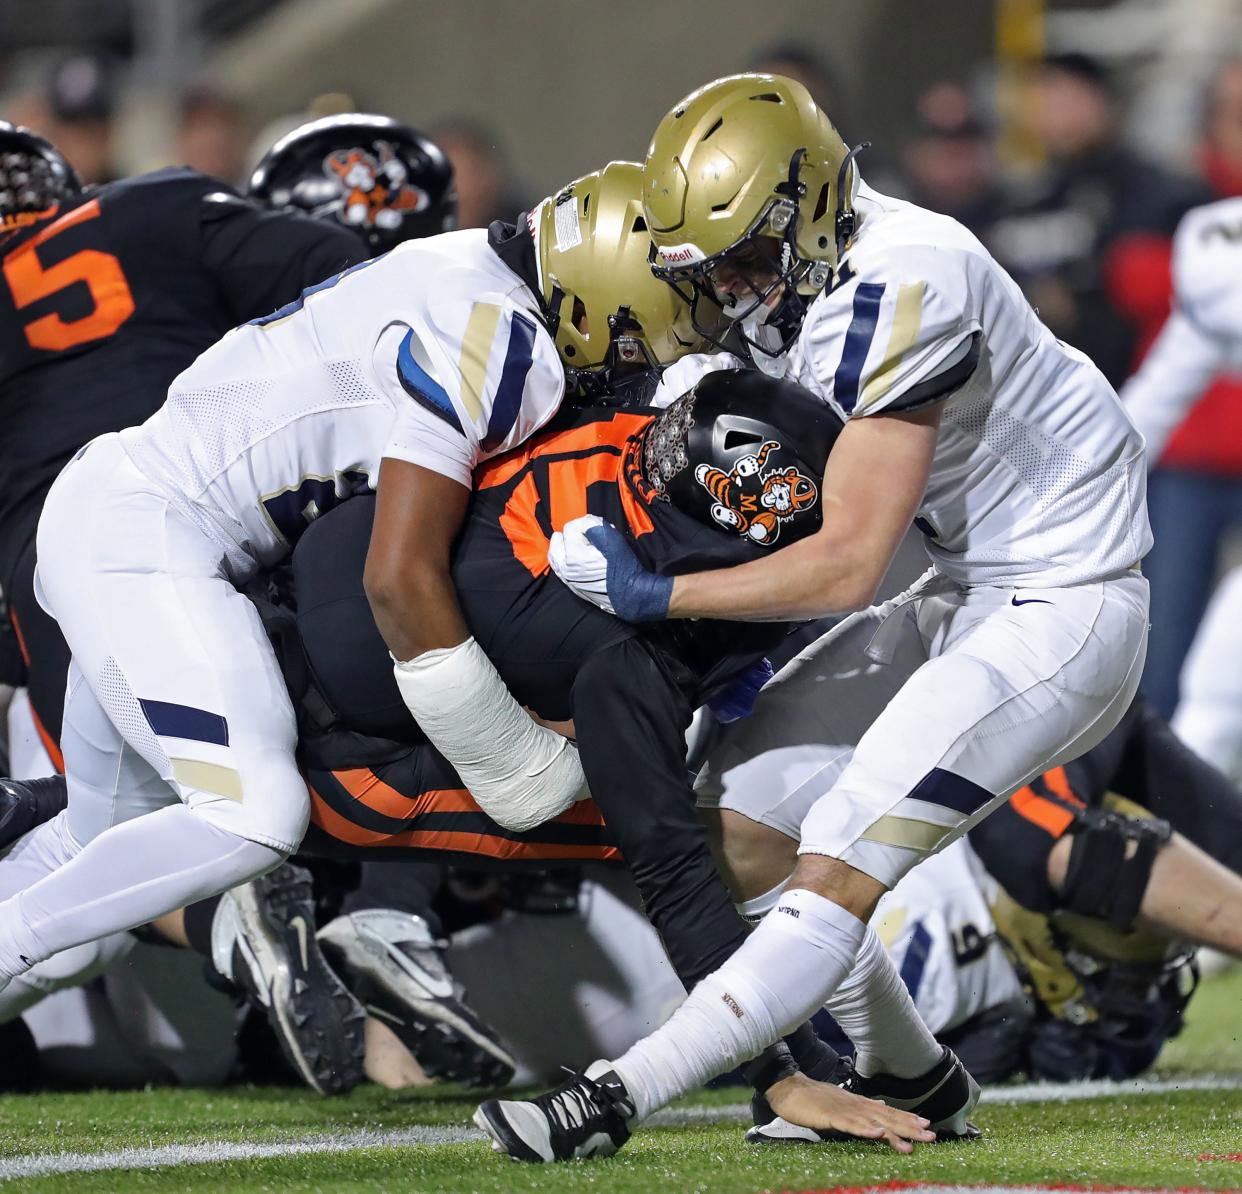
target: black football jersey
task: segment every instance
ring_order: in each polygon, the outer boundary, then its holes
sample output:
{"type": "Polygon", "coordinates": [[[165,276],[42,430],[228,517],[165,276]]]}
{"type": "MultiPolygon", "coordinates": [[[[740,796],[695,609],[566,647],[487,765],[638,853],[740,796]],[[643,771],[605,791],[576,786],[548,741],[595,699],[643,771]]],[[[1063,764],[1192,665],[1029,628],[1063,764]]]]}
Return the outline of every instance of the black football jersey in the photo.
{"type": "Polygon", "coordinates": [[[655,491],[642,473],[640,434],[661,412],[651,409],[607,410],[589,408],[563,413],[545,431],[513,452],[476,469],[476,488],[455,556],[453,577],[472,633],[500,668],[512,691],[546,716],[569,716],[565,701],[580,663],[608,642],[638,634],[657,651],[676,679],[701,700],[747,664],[775,647],[790,630],[785,624],[724,622],[708,620],[658,622],[635,628],[573,595],[551,572],[546,553],[552,533],[580,514],[594,514],[626,531],[644,565],[667,576],[740,563],[771,553],[769,548],[693,518],[655,491]]]}
{"type": "Polygon", "coordinates": [[[193,170],[169,169],[96,187],[30,221],[0,229],[0,584],[9,578],[15,560],[33,534],[44,497],[58,472],[77,449],[97,435],[143,422],[163,403],[170,381],[231,327],[266,313],[296,297],[302,289],[368,256],[364,242],[351,231],[291,213],[265,210],[193,170]]]}

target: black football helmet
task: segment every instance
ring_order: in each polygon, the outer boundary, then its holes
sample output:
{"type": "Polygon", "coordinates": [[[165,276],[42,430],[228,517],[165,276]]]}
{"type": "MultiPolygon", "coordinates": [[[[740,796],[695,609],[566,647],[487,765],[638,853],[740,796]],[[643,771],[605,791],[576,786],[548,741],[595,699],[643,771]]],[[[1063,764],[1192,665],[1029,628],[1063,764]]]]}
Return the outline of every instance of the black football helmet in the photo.
{"type": "Polygon", "coordinates": [[[787,544],[815,532],[823,522],[819,486],[829,454],[844,424],[829,408],[801,385],[748,370],[722,370],[706,374],[693,389],[669,407],[643,431],[640,464],[643,484],[696,520],[742,536],[761,546],[787,544]]]}
{"type": "Polygon", "coordinates": [[[426,135],[383,115],[349,113],[314,120],[295,129],[275,143],[253,170],[246,193],[268,206],[297,208],[316,218],[334,219],[362,234],[377,254],[406,241],[456,228],[456,196],[452,168],[444,152],[426,135]]]}
{"type": "Polygon", "coordinates": [[[45,212],[60,202],[81,192],[82,184],[76,172],[67,160],[51,142],[27,128],[0,120],[0,220],[7,224],[17,217],[45,212]]]}

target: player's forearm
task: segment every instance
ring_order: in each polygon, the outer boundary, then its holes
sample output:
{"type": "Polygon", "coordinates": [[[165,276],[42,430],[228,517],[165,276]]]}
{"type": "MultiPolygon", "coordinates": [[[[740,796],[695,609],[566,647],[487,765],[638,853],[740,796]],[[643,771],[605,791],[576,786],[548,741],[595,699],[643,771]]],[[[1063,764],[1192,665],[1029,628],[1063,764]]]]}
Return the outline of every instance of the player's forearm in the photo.
{"type": "Polygon", "coordinates": [[[735,567],[683,575],[675,579],[670,600],[668,618],[712,617],[746,621],[797,621],[850,612],[871,604],[892,554],[868,557],[849,543],[828,545],[817,535],[793,545],[772,556],[735,567]]]}
{"type": "Polygon", "coordinates": [[[366,590],[377,627],[394,657],[399,660],[410,660],[430,650],[457,646],[467,638],[469,633],[462,615],[451,576],[446,568],[422,564],[390,571],[367,572],[366,590]]]}
{"type": "Polygon", "coordinates": [[[1120,397],[1136,427],[1144,437],[1149,463],[1155,465],[1170,437],[1220,369],[1221,349],[1179,312],[1173,312],[1137,373],[1121,388],[1120,397]]]}

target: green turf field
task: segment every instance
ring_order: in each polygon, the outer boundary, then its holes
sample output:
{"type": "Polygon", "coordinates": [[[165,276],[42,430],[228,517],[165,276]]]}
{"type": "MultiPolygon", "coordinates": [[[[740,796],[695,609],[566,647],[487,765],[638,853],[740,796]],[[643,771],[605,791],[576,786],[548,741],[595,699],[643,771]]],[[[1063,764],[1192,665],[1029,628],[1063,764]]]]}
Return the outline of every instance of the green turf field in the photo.
{"type": "Polygon", "coordinates": [[[323,1100],[297,1090],[246,1088],[217,1092],[146,1091],[4,1097],[0,1102],[0,1184],[24,1191],[212,1190],[525,1191],[803,1191],[894,1182],[947,1184],[1052,1184],[1230,1189],[1242,1187],[1242,971],[1205,985],[1193,1003],[1189,1029],[1163,1055],[1150,1092],[1029,1102],[1031,1091],[991,1092],[976,1116],[986,1138],[973,1145],[922,1147],[906,1158],[872,1145],[758,1149],[743,1144],[737,1109],[740,1091],[717,1091],[686,1102],[673,1111],[678,1123],[643,1130],[617,1158],[556,1167],[521,1166],[492,1154],[467,1124],[475,1101],[450,1092],[391,1094],[369,1087],[344,1100],[323,1100]],[[1234,1088],[1212,1089],[1213,1075],[1234,1083],[1234,1088]]]}

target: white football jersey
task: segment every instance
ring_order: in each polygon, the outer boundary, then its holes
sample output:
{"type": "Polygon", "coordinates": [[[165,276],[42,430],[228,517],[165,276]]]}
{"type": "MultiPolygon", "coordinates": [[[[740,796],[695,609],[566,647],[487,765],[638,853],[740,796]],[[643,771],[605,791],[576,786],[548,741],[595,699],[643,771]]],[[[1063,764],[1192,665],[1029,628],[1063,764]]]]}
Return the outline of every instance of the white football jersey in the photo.
{"type": "Polygon", "coordinates": [[[1206,205],[1186,213],[1175,232],[1173,259],[1174,310],[1134,376],[1124,385],[1120,396],[1146,442],[1149,463],[1156,463],[1169,437],[1217,374],[1242,372],[1242,196],[1206,205]]]}
{"type": "Polygon", "coordinates": [[[1120,572],[1137,562],[1152,545],[1145,511],[1145,469],[1141,440],[1103,374],[1082,354],[1058,341],[1039,320],[1018,287],[970,232],[956,221],[861,186],[856,204],[861,220],[834,287],[814,299],[789,358],[789,373],[848,419],[906,411],[940,399],[948,392],[930,476],[917,522],[939,571],[961,584],[1052,586],[1085,582],[1120,572]]]}
{"type": "Polygon", "coordinates": [[[309,521],[341,500],[376,485],[381,457],[410,461],[470,486],[473,466],[522,442],[552,417],[564,396],[564,372],[531,290],[492,250],[483,230],[465,230],[408,243],[307,290],[299,299],[269,316],[233,330],[174,380],[165,405],[142,426],[122,432],[123,445],[143,473],[225,550],[231,578],[239,581],[284,556],[309,521]]]}
{"type": "Polygon", "coordinates": [[[965,839],[959,839],[915,867],[881,900],[871,921],[911,994],[920,1013],[933,1033],[951,1030],[983,1011],[1020,997],[1022,986],[997,936],[985,889],[992,883],[965,839]]]}

